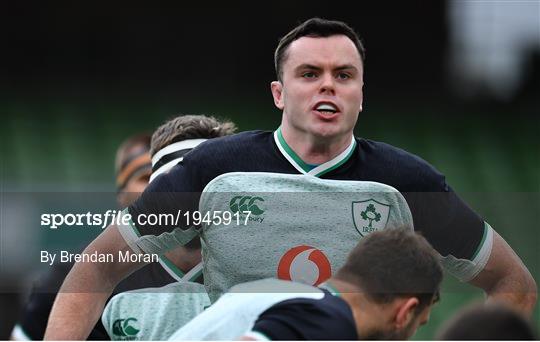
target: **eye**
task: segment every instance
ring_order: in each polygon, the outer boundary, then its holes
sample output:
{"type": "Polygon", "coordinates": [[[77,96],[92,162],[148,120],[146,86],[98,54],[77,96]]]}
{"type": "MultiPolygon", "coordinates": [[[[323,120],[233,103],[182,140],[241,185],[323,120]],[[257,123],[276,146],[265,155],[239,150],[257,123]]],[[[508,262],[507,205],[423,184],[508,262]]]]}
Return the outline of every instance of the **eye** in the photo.
{"type": "Polygon", "coordinates": [[[314,72],[308,71],[309,72],[304,72],[302,75],[303,78],[309,78],[307,79],[314,78],[317,76],[314,72]]]}
{"type": "Polygon", "coordinates": [[[342,80],[346,80],[352,78],[350,77],[352,76],[347,73],[341,72],[339,73],[338,73],[336,77],[338,78],[336,79],[342,80]]]}

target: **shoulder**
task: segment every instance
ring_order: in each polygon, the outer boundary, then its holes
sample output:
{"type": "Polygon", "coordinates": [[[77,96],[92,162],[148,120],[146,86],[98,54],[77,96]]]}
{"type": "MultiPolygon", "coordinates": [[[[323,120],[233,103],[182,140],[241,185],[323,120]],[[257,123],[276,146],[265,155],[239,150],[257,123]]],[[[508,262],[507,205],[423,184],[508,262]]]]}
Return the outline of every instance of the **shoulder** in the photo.
{"type": "Polygon", "coordinates": [[[211,156],[216,157],[220,156],[215,154],[217,153],[228,155],[236,152],[240,150],[246,153],[258,148],[265,148],[272,134],[270,131],[259,131],[247,131],[228,136],[221,137],[208,140],[201,144],[187,155],[191,158],[198,158],[211,156]]]}
{"type": "Polygon", "coordinates": [[[196,177],[203,179],[203,185],[221,174],[229,172],[251,170],[262,160],[266,166],[272,158],[272,133],[263,131],[248,131],[229,136],[211,139],[203,143],[186,155],[182,163],[185,167],[197,169],[195,170],[196,177]]]}
{"type": "Polygon", "coordinates": [[[394,186],[401,191],[439,191],[446,187],[444,175],[424,159],[412,153],[386,143],[360,138],[356,138],[359,147],[358,148],[359,157],[366,166],[381,173],[381,177],[387,178],[382,182],[388,184],[397,183],[394,186]]]}
{"type": "Polygon", "coordinates": [[[323,289],[323,294],[320,298],[316,298],[304,296],[300,296],[282,301],[273,306],[268,310],[277,309],[285,309],[295,311],[305,311],[306,315],[310,315],[312,319],[321,319],[325,320],[332,319],[332,317],[338,318],[339,322],[352,317],[352,312],[348,304],[344,300],[337,296],[331,294],[327,291],[323,289]]]}
{"type": "Polygon", "coordinates": [[[393,164],[397,163],[406,170],[409,170],[413,168],[423,170],[427,172],[431,172],[436,171],[432,165],[420,157],[403,149],[394,146],[383,142],[380,142],[367,139],[357,138],[357,142],[359,146],[359,151],[367,157],[374,161],[382,161],[393,164]]]}
{"type": "Polygon", "coordinates": [[[344,300],[325,291],[324,296],[318,299],[301,297],[297,298],[293,298],[278,303],[271,307],[260,315],[255,325],[253,330],[261,333],[274,339],[305,339],[312,340],[316,339],[337,340],[345,339],[350,340],[357,339],[357,333],[356,328],[350,307],[344,300]]]}

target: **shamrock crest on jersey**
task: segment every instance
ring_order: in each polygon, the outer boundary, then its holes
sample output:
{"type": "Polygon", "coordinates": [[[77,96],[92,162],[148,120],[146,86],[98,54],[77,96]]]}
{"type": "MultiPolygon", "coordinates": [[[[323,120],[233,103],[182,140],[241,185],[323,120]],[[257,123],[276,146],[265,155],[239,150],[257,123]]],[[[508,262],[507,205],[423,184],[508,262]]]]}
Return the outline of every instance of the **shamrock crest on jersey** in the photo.
{"type": "Polygon", "coordinates": [[[364,201],[356,201],[352,203],[353,221],[358,232],[363,236],[375,231],[384,229],[387,223],[389,218],[390,206],[372,199],[364,201]]]}

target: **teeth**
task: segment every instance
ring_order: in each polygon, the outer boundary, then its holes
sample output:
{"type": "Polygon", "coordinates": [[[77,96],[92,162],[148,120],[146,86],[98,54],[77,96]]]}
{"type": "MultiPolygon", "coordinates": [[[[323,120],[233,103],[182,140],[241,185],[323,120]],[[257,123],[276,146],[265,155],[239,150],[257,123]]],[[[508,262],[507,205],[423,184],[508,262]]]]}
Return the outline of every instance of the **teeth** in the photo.
{"type": "Polygon", "coordinates": [[[320,111],[325,111],[336,112],[337,110],[338,109],[329,104],[322,104],[318,106],[317,107],[316,109],[320,111]]]}

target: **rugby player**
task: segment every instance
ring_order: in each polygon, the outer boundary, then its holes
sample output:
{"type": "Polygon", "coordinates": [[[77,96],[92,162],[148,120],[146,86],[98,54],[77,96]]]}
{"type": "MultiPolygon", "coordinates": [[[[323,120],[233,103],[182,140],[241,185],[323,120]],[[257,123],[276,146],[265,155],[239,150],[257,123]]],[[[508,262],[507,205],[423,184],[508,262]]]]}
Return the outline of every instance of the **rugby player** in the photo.
{"type": "MultiPolygon", "coordinates": [[[[274,132],[252,131],[204,142],[167,174],[157,177],[136,202],[123,211],[136,223],[141,215],[153,213],[176,214],[179,210],[217,212],[229,207],[232,212],[247,211],[245,224],[227,228],[214,222],[205,223],[199,232],[191,222],[153,227],[138,224],[112,225],[87,247],[86,252],[108,252],[161,253],[187,241],[200,233],[203,244],[205,284],[210,295],[218,295],[235,284],[278,275],[280,279],[293,279],[297,255],[317,265],[316,276],[301,275],[317,285],[345,263],[346,256],[358,240],[372,231],[386,229],[387,224],[406,223],[412,215],[415,230],[421,232],[439,253],[444,267],[459,279],[482,288],[490,298],[507,302],[529,315],[536,301],[536,284],[525,266],[507,243],[477,214],[462,201],[446,182],[443,175],[421,158],[387,144],[354,137],[353,130],[362,107],[364,49],[355,32],[345,23],[312,18],[289,32],[279,43],[275,55],[277,79],[270,85],[275,105],[283,112],[281,126],[274,132]],[[402,196],[411,211],[403,211],[402,196]],[[201,192],[210,194],[204,197],[194,195],[201,192]],[[228,193],[228,203],[222,203],[228,193]],[[279,193],[291,194],[279,198],[279,193]]],[[[75,264],[63,286],[78,295],[63,293],[57,297],[48,328],[47,339],[84,339],[97,319],[114,284],[142,264],[104,264],[75,264]],[[100,291],[84,292],[86,286],[100,291]]]]}
{"type": "MultiPolygon", "coordinates": [[[[181,115],[167,121],[156,129],[152,135],[150,152],[152,159],[152,173],[150,177],[150,182],[160,175],[169,172],[171,168],[183,160],[184,156],[194,148],[206,140],[231,135],[236,131],[236,126],[230,121],[221,121],[211,116],[199,115],[181,115]]],[[[165,258],[161,257],[160,262],[165,269],[179,281],[186,281],[198,279],[202,273],[202,269],[199,239],[192,239],[183,246],[178,247],[165,253],[165,258]]]]}
{"type": "Polygon", "coordinates": [[[438,258],[428,242],[419,235],[403,228],[376,232],[361,240],[349,255],[345,264],[334,276],[317,288],[298,283],[274,279],[267,279],[236,285],[209,308],[171,336],[169,340],[234,340],[241,336],[245,339],[266,340],[326,340],[409,339],[418,327],[428,321],[432,304],[438,300],[439,288],[443,275],[438,258]]]}
{"type": "MultiPolygon", "coordinates": [[[[193,239],[184,246],[178,247],[166,254],[168,261],[159,260],[164,268],[179,276],[176,282],[161,287],[157,284],[150,284],[148,288],[123,292],[116,295],[111,299],[105,308],[102,317],[102,322],[111,340],[124,340],[128,339],[147,340],[164,340],[174,332],[210,305],[210,301],[200,278],[202,269],[199,239],[193,239]]],[[[205,140],[232,134],[237,129],[232,122],[218,120],[213,117],[201,115],[183,115],[170,120],[156,129],[152,136],[151,150],[152,160],[152,174],[150,178],[151,182],[160,175],[168,172],[173,166],[182,161],[185,155],[205,140]]]]}

